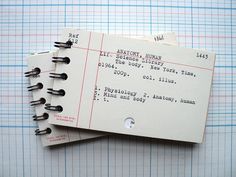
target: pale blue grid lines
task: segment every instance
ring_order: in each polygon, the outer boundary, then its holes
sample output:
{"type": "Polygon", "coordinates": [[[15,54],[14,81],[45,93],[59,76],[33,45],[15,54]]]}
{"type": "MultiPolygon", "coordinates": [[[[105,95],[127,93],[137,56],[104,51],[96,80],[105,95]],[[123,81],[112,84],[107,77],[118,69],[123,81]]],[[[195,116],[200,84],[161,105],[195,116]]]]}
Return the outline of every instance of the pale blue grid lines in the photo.
{"type": "Polygon", "coordinates": [[[121,0],[83,0],[77,1],[73,0],[43,1],[36,0],[12,1],[2,0],[0,4],[0,116],[0,176],[16,177],[21,176],[27,177],[36,176],[44,177],[65,176],[140,176],[178,177],[182,176],[203,177],[234,177],[236,173],[236,160],[235,156],[236,152],[236,113],[235,100],[236,94],[235,83],[236,55],[235,51],[236,25],[235,21],[236,3],[228,0],[218,0],[217,2],[200,0],[184,1],[169,0],[165,1],[121,0]],[[32,98],[26,89],[29,81],[22,77],[27,68],[26,56],[33,52],[38,52],[53,49],[53,42],[57,40],[61,31],[65,26],[114,34],[120,34],[134,36],[141,36],[147,34],[153,34],[159,31],[175,31],[180,46],[207,49],[216,53],[216,62],[205,135],[204,143],[199,145],[192,145],[176,142],[172,142],[134,137],[128,137],[112,136],[91,141],[46,149],[41,148],[40,138],[34,136],[34,130],[37,126],[32,120],[33,110],[28,103],[32,98]]]}

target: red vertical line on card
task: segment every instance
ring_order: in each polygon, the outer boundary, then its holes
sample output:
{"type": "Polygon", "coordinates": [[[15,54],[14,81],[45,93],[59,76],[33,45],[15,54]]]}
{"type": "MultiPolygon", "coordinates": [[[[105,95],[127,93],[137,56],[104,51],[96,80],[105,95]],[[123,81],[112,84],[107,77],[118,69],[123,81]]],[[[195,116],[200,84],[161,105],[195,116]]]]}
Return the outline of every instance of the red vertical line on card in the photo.
{"type": "MultiPolygon", "coordinates": [[[[99,58],[97,66],[96,77],[94,87],[94,91],[97,84],[98,75],[99,65],[101,56],[99,53],[99,58]]],[[[91,123],[93,112],[94,103],[94,99],[93,98],[91,109],[90,116],[89,125],[89,129],[91,127],[91,123]]],[[[103,44],[104,34],[102,34],[101,44],[100,49],[101,52],[102,50],[103,44]]]]}
{"type": "Polygon", "coordinates": [[[91,33],[90,31],[88,44],[87,51],[85,60],[85,64],[83,74],[82,84],[81,88],[80,97],[78,108],[78,112],[77,117],[76,127],[78,127],[79,117],[81,104],[83,93],[84,82],[85,76],[87,65],[88,56],[89,52],[89,48],[91,39],[91,33]]]}

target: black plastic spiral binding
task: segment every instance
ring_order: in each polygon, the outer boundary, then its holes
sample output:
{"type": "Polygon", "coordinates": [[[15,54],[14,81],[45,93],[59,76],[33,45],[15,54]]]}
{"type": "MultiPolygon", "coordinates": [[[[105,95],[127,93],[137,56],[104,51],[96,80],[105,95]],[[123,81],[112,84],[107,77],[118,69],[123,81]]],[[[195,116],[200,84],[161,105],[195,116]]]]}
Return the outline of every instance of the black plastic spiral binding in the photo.
{"type": "Polygon", "coordinates": [[[35,105],[45,104],[46,103],[46,99],[45,98],[41,98],[38,100],[32,101],[30,102],[31,106],[37,106],[35,105]]]}
{"type": "Polygon", "coordinates": [[[68,40],[67,42],[55,42],[55,45],[53,46],[60,48],[72,48],[70,47],[74,44],[72,42],[68,40]]]}
{"type": "Polygon", "coordinates": [[[49,91],[47,93],[58,96],[64,96],[65,95],[65,91],[63,89],[55,90],[51,88],[46,89],[49,91]]]}
{"type": "Polygon", "coordinates": [[[35,68],[30,71],[24,73],[25,75],[25,77],[38,76],[36,75],[40,74],[41,71],[40,68],[37,67],[35,68]]]}
{"type": "Polygon", "coordinates": [[[41,89],[43,88],[43,84],[41,83],[37,83],[37,84],[27,87],[28,91],[32,91],[36,90],[41,89]]]}
{"type": "Polygon", "coordinates": [[[36,115],[33,116],[33,120],[36,121],[45,120],[49,118],[49,114],[47,113],[43,113],[43,114],[38,116],[36,115]]]}
{"type": "Polygon", "coordinates": [[[68,77],[66,73],[59,73],[61,74],[57,73],[50,73],[50,76],[48,77],[56,79],[61,79],[66,80],[68,77]]]}
{"type": "Polygon", "coordinates": [[[46,110],[55,111],[62,112],[63,111],[63,107],[59,105],[55,106],[51,106],[51,104],[45,104],[45,108],[46,110]]]}
{"type": "Polygon", "coordinates": [[[69,64],[70,62],[70,58],[68,57],[51,57],[53,58],[52,62],[57,63],[62,63],[69,64]]]}
{"type": "Polygon", "coordinates": [[[47,128],[43,130],[37,129],[35,131],[35,135],[42,135],[49,134],[53,131],[49,128],[47,128]]]}

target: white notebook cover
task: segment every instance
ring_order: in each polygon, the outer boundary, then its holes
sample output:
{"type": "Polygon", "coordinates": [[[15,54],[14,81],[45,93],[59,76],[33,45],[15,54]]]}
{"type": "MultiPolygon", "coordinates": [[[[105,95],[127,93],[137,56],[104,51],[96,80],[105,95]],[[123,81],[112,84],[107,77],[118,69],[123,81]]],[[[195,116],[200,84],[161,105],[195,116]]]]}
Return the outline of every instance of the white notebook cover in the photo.
{"type": "Polygon", "coordinates": [[[59,56],[68,56],[72,62],[68,65],[62,65],[58,64],[56,67],[56,73],[65,73],[69,76],[67,80],[55,80],[54,89],[58,89],[63,88],[68,93],[63,97],[52,99],[52,104],[57,104],[63,106],[63,111],[54,115],[50,120],[50,123],[55,124],[94,130],[125,134],[157,138],[194,142],[198,143],[202,142],[207,114],[215,58],[215,54],[206,51],[152,43],[135,39],[123,38],[115,36],[72,29],[66,29],[63,33],[61,40],[65,42],[69,39],[74,43],[70,49],[59,49],[59,56]]]}
{"type": "Polygon", "coordinates": [[[202,143],[207,113],[215,58],[215,54],[206,51],[152,43],[135,39],[123,38],[115,36],[72,29],[66,29],[63,33],[61,40],[65,42],[69,39],[74,43],[70,49],[59,49],[59,56],[68,56],[72,62],[68,65],[57,64],[56,69],[56,73],[65,73],[69,76],[67,80],[55,80],[54,85],[54,89],[58,89],[63,88],[68,93],[63,97],[52,98],[52,104],[63,106],[63,111],[54,115],[50,120],[50,123],[54,124],[108,132],[166,139],[202,143]]]}

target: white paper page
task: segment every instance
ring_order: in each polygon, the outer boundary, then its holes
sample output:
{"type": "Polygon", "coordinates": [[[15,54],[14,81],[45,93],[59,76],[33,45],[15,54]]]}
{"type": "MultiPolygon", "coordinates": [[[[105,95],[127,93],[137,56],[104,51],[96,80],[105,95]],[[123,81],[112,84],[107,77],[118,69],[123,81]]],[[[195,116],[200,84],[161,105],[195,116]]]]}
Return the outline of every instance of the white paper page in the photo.
{"type": "Polygon", "coordinates": [[[209,52],[151,43],[134,39],[122,38],[114,36],[110,36],[99,33],[93,33],[71,29],[66,29],[62,36],[62,41],[66,41],[69,39],[74,42],[71,49],[63,49],[59,50],[59,56],[67,56],[71,59],[71,63],[67,65],[56,65],[56,73],[65,73],[69,76],[67,80],[55,80],[54,88],[57,89],[63,88],[68,93],[63,97],[52,99],[52,104],[57,104],[63,106],[63,111],[54,115],[54,118],[50,119],[50,123],[95,130],[141,136],[193,142],[201,142],[203,138],[213,72],[215,55],[209,52]],[[71,105],[67,106],[69,102],[71,105]]]}

